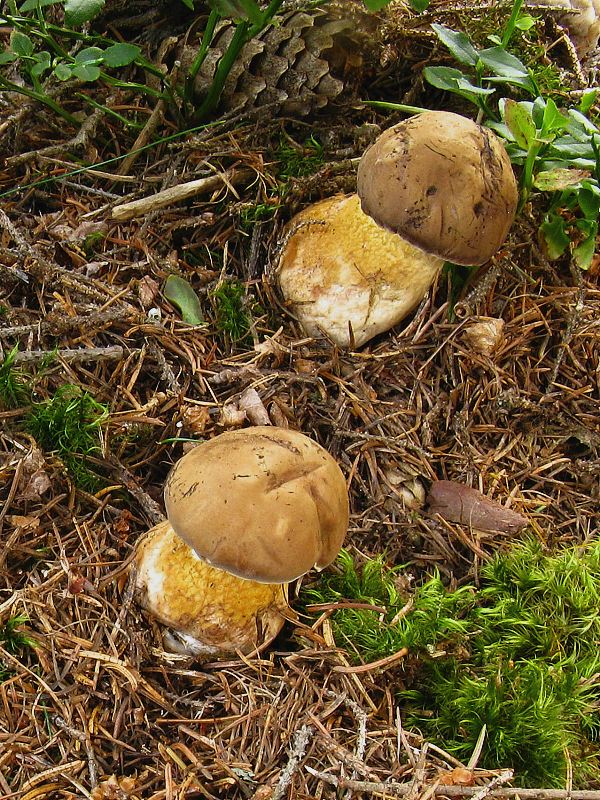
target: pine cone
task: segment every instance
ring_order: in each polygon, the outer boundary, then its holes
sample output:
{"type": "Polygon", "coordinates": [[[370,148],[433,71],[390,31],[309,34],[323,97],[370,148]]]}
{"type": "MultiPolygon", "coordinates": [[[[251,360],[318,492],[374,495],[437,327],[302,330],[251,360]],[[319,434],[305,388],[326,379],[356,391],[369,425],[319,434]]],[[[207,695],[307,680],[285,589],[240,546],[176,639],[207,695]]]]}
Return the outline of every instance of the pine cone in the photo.
{"type": "MultiPolygon", "coordinates": [[[[362,52],[374,26],[374,19],[365,12],[361,4],[350,1],[343,4],[333,4],[324,9],[305,11],[290,11],[278,16],[276,25],[271,26],[244,46],[226,81],[220,103],[221,110],[238,112],[272,103],[282,113],[304,115],[322,108],[344,92],[349,75],[359,70],[362,63],[362,52]]],[[[218,63],[232,38],[235,30],[233,23],[225,22],[217,30],[211,47],[195,81],[194,89],[198,102],[205,96],[212,83],[218,63]]],[[[196,50],[188,45],[181,58],[185,70],[193,60],[196,50]]]]}

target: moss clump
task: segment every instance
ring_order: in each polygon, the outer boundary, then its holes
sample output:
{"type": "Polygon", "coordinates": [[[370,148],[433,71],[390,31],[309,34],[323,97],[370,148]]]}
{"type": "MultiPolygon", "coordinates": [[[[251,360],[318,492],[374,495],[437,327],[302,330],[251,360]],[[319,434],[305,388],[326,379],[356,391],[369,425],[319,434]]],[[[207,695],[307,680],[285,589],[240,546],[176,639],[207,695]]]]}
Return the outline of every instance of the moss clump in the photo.
{"type": "Polygon", "coordinates": [[[29,383],[24,375],[21,371],[15,364],[18,346],[15,346],[6,356],[0,364],[0,409],[8,410],[17,408],[26,404],[30,401],[31,391],[29,383]]]}
{"type": "Polygon", "coordinates": [[[61,459],[77,486],[88,491],[96,491],[102,484],[101,480],[90,467],[90,456],[101,453],[100,442],[101,426],[108,416],[108,408],[75,385],[67,384],[58,389],[53,397],[45,401],[33,404],[25,420],[25,426],[44,450],[56,452],[61,459]]]}
{"type": "Polygon", "coordinates": [[[600,779],[598,763],[600,732],[600,650],[600,540],[584,548],[549,554],[533,539],[495,557],[481,571],[481,587],[465,586],[450,592],[436,574],[412,592],[411,605],[406,611],[407,594],[398,589],[399,570],[387,570],[380,559],[368,562],[358,571],[347,554],[342,555],[338,571],[304,593],[308,602],[333,602],[345,599],[384,606],[387,613],[366,609],[339,608],[331,617],[336,641],[347,646],[357,662],[375,660],[407,647],[410,655],[405,668],[405,687],[399,693],[406,721],[459,758],[468,760],[485,725],[486,735],[480,765],[488,768],[513,767],[521,783],[532,786],[563,786],[570,760],[577,785],[600,779]]]}

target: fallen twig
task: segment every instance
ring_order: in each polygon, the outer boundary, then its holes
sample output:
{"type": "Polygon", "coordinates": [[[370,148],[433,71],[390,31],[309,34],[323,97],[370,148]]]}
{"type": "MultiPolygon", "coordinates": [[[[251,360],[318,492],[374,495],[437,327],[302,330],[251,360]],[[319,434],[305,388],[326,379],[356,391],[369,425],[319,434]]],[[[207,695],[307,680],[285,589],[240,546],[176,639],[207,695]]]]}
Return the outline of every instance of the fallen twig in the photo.
{"type": "Polygon", "coordinates": [[[392,666],[398,661],[402,660],[408,653],[407,647],[402,649],[391,655],[373,662],[352,667],[339,665],[333,667],[331,671],[346,674],[357,674],[371,671],[377,669],[384,669],[392,666]]]}
{"type": "MultiPolygon", "coordinates": [[[[45,359],[57,357],[70,362],[81,362],[115,360],[121,360],[124,356],[124,350],[122,346],[118,345],[104,347],[82,348],[73,349],[69,348],[49,351],[43,350],[34,350],[18,352],[14,355],[14,363],[35,362],[41,361],[45,359]]],[[[127,352],[131,353],[140,351],[135,349],[127,352]]]]}
{"type": "MultiPolygon", "coordinates": [[[[430,792],[435,796],[460,797],[468,797],[477,800],[484,797],[507,798],[515,797],[544,800],[600,800],[600,790],[575,790],[513,787],[493,788],[488,792],[487,787],[455,785],[438,785],[430,792]]],[[[307,772],[326,783],[340,789],[347,789],[357,793],[361,792],[373,795],[404,797],[412,790],[412,783],[359,781],[347,779],[319,771],[307,766],[307,772]]],[[[508,773],[502,773],[498,776],[501,780],[508,773]]]]}
{"type": "Polygon", "coordinates": [[[170,206],[202,193],[214,190],[222,185],[241,183],[254,174],[252,170],[244,169],[230,170],[168,188],[149,196],[115,206],[112,210],[111,215],[112,219],[119,221],[127,221],[170,206]]]}

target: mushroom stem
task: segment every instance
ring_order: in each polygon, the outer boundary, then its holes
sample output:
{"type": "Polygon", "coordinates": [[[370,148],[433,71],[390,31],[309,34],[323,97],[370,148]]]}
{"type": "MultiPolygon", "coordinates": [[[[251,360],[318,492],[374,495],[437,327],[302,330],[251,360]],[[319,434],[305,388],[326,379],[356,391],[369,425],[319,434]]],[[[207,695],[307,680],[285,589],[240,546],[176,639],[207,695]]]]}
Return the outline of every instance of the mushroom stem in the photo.
{"type": "Polygon", "coordinates": [[[173,649],[173,639],[179,641],[178,651],[191,655],[212,657],[228,651],[233,652],[237,650],[248,653],[266,646],[277,634],[291,613],[287,601],[287,585],[260,583],[238,577],[210,565],[198,557],[193,550],[177,536],[169,522],[164,521],[153,528],[138,542],[136,556],[136,591],[139,604],[171,630],[169,649],[173,649]]]}

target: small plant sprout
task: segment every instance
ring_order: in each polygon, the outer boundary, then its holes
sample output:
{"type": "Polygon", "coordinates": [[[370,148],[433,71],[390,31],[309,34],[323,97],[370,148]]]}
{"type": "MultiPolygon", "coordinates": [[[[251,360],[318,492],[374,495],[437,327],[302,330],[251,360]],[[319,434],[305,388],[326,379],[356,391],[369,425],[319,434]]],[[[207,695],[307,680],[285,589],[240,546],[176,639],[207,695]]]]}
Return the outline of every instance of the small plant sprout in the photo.
{"type": "Polygon", "coordinates": [[[27,634],[21,627],[29,621],[27,615],[17,615],[8,619],[4,624],[0,625],[0,645],[9,653],[16,656],[20,655],[25,648],[35,648],[37,644],[34,639],[27,634]]]}

